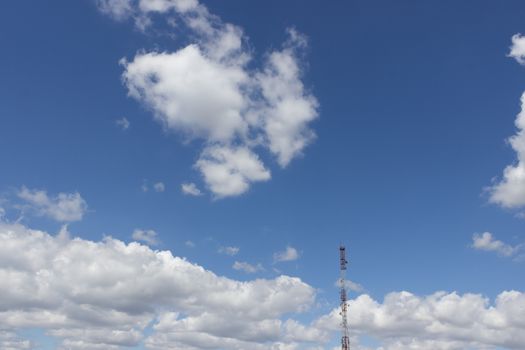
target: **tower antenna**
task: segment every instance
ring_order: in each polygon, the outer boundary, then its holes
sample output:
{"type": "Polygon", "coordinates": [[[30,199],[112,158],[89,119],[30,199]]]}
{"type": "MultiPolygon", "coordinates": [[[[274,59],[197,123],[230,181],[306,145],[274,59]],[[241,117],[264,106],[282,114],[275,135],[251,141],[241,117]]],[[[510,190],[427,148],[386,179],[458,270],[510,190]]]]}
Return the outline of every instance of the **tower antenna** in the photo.
{"type": "Polygon", "coordinates": [[[346,259],[346,250],[344,245],[340,245],[339,252],[340,250],[340,295],[341,309],[340,314],[342,318],[341,327],[342,334],[341,343],[341,350],[350,350],[349,331],[348,327],[347,314],[347,295],[346,284],[345,280],[348,261],[346,259]]]}

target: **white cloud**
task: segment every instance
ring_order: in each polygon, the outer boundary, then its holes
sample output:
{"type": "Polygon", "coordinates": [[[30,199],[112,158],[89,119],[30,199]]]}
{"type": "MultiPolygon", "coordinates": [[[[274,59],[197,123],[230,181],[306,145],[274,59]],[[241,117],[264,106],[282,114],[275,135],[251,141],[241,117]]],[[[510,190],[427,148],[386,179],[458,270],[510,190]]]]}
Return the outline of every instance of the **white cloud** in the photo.
{"type": "Polygon", "coordinates": [[[519,63],[523,65],[525,65],[525,37],[520,34],[515,34],[512,38],[512,45],[509,52],[508,56],[513,58],[519,63]]]}
{"type": "Polygon", "coordinates": [[[181,189],[184,194],[194,196],[198,196],[202,195],[202,193],[195,183],[184,183],[182,184],[181,185],[181,189]]]}
{"type": "MultiPolygon", "coordinates": [[[[367,335],[378,339],[383,345],[376,350],[439,350],[494,349],[501,348],[518,350],[525,348],[525,325],[523,314],[525,307],[525,294],[517,291],[509,291],[500,293],[493,304],[480,294],[469,294],[459,295],[455,293],[438,292],[424,297],[417,296],[408,292],[396,292],[388,294],[382,303],[376,301],[366,294],[348,302],[348,321],[350,330],[353,335],[367,335]]],[[[339,309],[334,309],[332,313],[319,319],[315,324],[317,328],[339,330],[340,318],[339,309]]]]}
{"type": "Polygon", "coordinates": [[[186,349],[190,350],[203,349],[227,349],[244,350],[248,349],[259,350],[291,350],[308,349],[305,344],[312,343],[326,342],[328,333],[314,328],[305,326],[293,320],[282,321],[274,320],[256,321],[258,320],[247,321],[234,317],[229,318],[225,323],[223,319],[218,319],[211,315],[182,319],[178,319],[179,315],[174,313],[166,313],[161,315],[155,329],[157,333],[146,340],[146,347],[150,349],[186,349]],[[229,334],[233,328],[241,330],[232,338],[221,337],[214,334],[204,334],[201,329],[213,328],[216,334],[229,334]],[[273,340],[264,342],[265,338],[273,340]],[[254,342],[254,338],[260,338],[254,342]]]}
{"type": "Polygon", "coordinates": [[[219,247],[218,252],[222,254],[227,254],[225,255],[233,256],[237,255],[240,250],[240,248],[239,247],[231,246],[227,246],[223,247],[219,247]]]}
{"type": "Polygon", "coordinates": [[[248,148],[244,147],[233,148],[218,146],[211,146],[206,148],[195,165],[201,172],[210,190],[214,193],[217,198],[239,195],[247,191],[251,182],[266,181],[271,178],[270,171],[265,168],[259,157],[248,148]]]}
{"type": "Polygon", "coordinates": [[[257,80],[260,85],[266,104],[262,111],[264,129],[269,141],[269,148],[277,157],[279,164],[284,167],[308,145],[315,136],[312,130],[308,128],[308,124],[318,117],[318,103],[314,96],[305,91],[301,78],[301,72],[295,52],[297,48],[306,45],[306,39],[294,30],[290,30],[290,38],[282,51],[275,51],[271,53],[265,66],[263,72],[257,74],[257,80]]]}
{"type": "MultiPolygon", "coordinates": [[[[297,278],[282,276],[270,280],[258,279],[242,282],[219,276],[182,258],[174,257],[169,251],[155,251],[136,242],[127,244],[111,238],[96,242],[61,234],[54,236],[16,224],[0,223],[0,277],[3,282],[0,287],[0,347],[7,348],[4,341],[17,342],[19,349],[32,348],[27,341],[16,336],[16,332],[27,328],[40,329],[61,342],[59,349],[120,349],[144,343],[147,349],[177,349],[200,350],[216,348],[227,350],[325,349],[328,339],[339,334],[340,317],[338,308],[307,326],[287,317],[304,311],[315,304],[315,290],[297,278]],[[152,323],[152,330],[144,331],[152,323]]],[[[348,320],[355,349],[366,349],[355,343],[358,336],[369,335],[382,343],[374,350],[434,350],[495,349],[502,348],[516,350],[525,348],[525,325],[523,314],[525,307],[525,294],[517,291],[507,291],[499,294],[493,302],[480,295],[439,292],[426,296],[419,296],[406,292],[389,293],[381,303],[364,294],[348,302],[348,320]]]]}
{"type": "Polygon", "coordinates": [[[235,261],[233,265],[232,266],[233,269],[243,271],[247,273],[255,273],[264,270],[264,269],[261,264],[253,265],[246,262],[243,262],[235,261]]]}
{"type": "MultiPolygon", "coordinates": [[[[154,0],[142,0],[137,3],[129,1],[106,0],[99,3],[101,10],[117,18],[132,17],[140,23],[148,23],[152,12],[164,14],[171,22],[175,18],[192,31],[196,42],[173,52],[139,52],[131,61],[121,60],[124,67],[123,80],[130,96],[146,105],[165,129],[179,133],[187,138],[201,140],[204,150],[194,167],[201,172],[208,189],[218,198],[239,195],[247,191],[253,182],[268,180],[270,174],[256,153],[265,149],[275,156],[281,168],[287,166],[316,136],[308,125],[318,117],[318,104],[316,99],[304,86],[301,80],[303,71],[299,57],[307,42],[306,38],[293,29],[288,31],[288,38],[282,49],[269,52],[260,69],[248,65],[252,51],[243,44],[246,40],[242,29],[229,23],[224,23],[216,16],[209,13],[206,7],[196,1],[154,0]],[[208,164],[203,158],[209,158],[210,154],[217,154],[218,150],[228,151],[235,156],[247,156],[255,160],[259,171],[257,176],[247,176],[241,172],[222,166],[219,180],[216,173],[210,174],[208,164]]],[[[213,163],[219,165],[225,163],[214,158],[213,163]]]]}
{"type": "Polygon", "coordinates": [[[242,91],[243,87],[247,82],[247,76],[241,67],[230,66],[216,62],[205,56],[197,45],[190,45],[174,53],[160,53],[154,52],[137,54],[132,62],[124,62],[124,79],[130,95],[136,99],[141,101],[151,108],[155,114],[155,118],[159,121],[168,129],[180,131],[193,138],[199,137],[212,141],[227,141],[238,135],[244,135],[247,130],[247,125],[241,114],[241,110],[245,108],[247,103],[242,91]]]}
{"type": "Polygon", "coordinates": [[[185,243],[186,246],[191,248],[195,247],[195,243],[193,241],[189,240],[188,239],[185,243]]]}
{"type": "MultiPolygon", "coordinates": [[[[518,130],[515,135],[509,138],[508,141],[512,148],[516,153],[517,159],[515,163],[507,166],[503,172],[503,178],[488,188],[490,195],[490,201],[507,208],[515,208],[525,206],[525,91],[521,97],[521,112],[516,116],[515,124],[518,130]]],[[[525,64],[525,38],[518,33],[511,38],[513,43],[509,56],[514,58],[521,64],[525,64]]]]}
{"type": "Polygon", "coordinates": [[[163,182],[158,182],[154,184],[153,187],[156,192],[164,192],[165,190],[165,186],[163,182]]]}
{"type": "Polygon", "coordinates": [[[57,196],[53,197],[48,196],[47,192],[43,190],[33,190],[23,187],[17,192],[18,197],[25,201],[27,204],[27,208],[34,211],[38,215],[47,217],[60,222],[69,222],[78,221],[82,219],[87,210],[87,204],[78,192],[72,193],[59,193],[57,196]]]}
{"type": "Polygon", "coordinates": [[[515,122],[518,132],[508,140],[517,155],[517,160],[516,164],[510,165],[504,169],[503,178],[501,181],[490,187],[490,201],[509,208],[525,206],[525,118],[525,92],[521,97],[521,105],[522,109],[515,122]]]}
{"type": "Polygon", "coordinates": [[[158,12],[163,13],[172,10],[176,10],[177,12],[184,13],[189,11],[194,10],[198,7],[198,0],[139,0],[139,6],[142,11],[147,12],[158,12]]]}
{"type": "Polygon", "coordinates": [[[149,230],[135,229],[132,234],[132,238],[135,240],[144,242],[150,245],[157,245],[158,243],[158,237],[157,233],[153,230],[149,230]]]}
{"type": "Polygon", "coordinates": [[[36,347],[32,344],[30,340],[20,338],[16,333],[11,331],[7,331],[0,329],[0,349],[9,350],[15,350],[32,349],[36,347]]]}
{"type": "Polygon", "coordinates": [[[297,278],[282,276],[270,280],[262,279],[242,282],[219,276],[182,258],[175,257],[168,251],[155,251],[134,241],[128,244],[109,237],[97,242],[60,235],[54,236],[16,224],[0,223],[0,296],[0,329],[13,332],[27,328],[40,329],[61,341],[60,348],[75,349],[117,349],[138,345],[143,339],[148,349],[209,349],[208,340],[219,349],[284,349],[302,341],[294,336],[285,315],[303,312],[314,304],[315,290],[297,278]],[[153,333],[144,334],[144,329],[153,323],[153,333]]]}
{"type": "Polygon", "coordinates": [[[132,14],[133,10],[132,0],[96,0],[99,8],[102,12],[112,16],[119,21],[128,17],[132,14]]]}
{"type": "Polygon", "coordinates": [[[124,117],[115,121],[115,124],[123,130],[125,130],[129,129],[130,125],[130,123],[128,119],[124,117]]]}
{"type": "MultiPolygon", "coordinates": [[[[359,293],[364,291],[364,289],[362,285],[360,284],[347,279],[345,279],[345,286],[347,289],[348,290],[353,291],[359,293]]],[[[339,278],[334,284],[337,288],[340,288],[341,284],[341,282],[339,278]]]]}
{"type": "MultiPolygon", "coordinates": [[[[162,182],[156,182],[151,186],[154,191],[158,193],[160,192],[164,192],[166,187],[165,188],[165,184],[162,182]]],[[[141,190],[146,193],[147,192],[150,190],[150,187],[147,180],[143,180],[143,182],[141,186],[141,190]]]]}
{"type": "Polygon", "coordinates": [[[513,256],[518,253],[522,246],[518,245],[516,246],[512,246],[494,238],[490,232],[485,232],[481,234],[474,234],[473,239],[472,248],[479,250],[492,251],[504,256],[508,257],[513,256]]]}
{"type": "Polygon", "coordinates": [[[141,29],[144,29],[144,24],[150,24],[149,19],[144,17],[151,13],[163,13],[173,10],[180,13],[185,13],[193,10],[197,10],[199,5],[197,0],[115,0],[96,0],[99,9],[104,13],[109,15],[118,20],[126,19],[130,17],[134,17],[136,25],[141,29]]]}
{"type": "Polygon", "coordinates": [[[299,258],[299,254],[297,250],[291,246],[287,246],[286,250],[279,252],[274,253],[273,258],[274,262],[284,262],[297,260],[299,258]]]}

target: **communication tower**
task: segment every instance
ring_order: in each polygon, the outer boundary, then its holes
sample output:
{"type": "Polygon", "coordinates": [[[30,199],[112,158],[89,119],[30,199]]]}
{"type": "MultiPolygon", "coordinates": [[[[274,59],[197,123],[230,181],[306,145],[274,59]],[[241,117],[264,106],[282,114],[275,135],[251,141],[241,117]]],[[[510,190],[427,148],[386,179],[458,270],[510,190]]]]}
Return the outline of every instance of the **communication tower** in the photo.
{"type": "Polygon", "coordinates": [[[341,324],[342,337],[341,340],[341,350],[350,350],[350,345],[348,324],[347,317],[347,294],[345,278],[346,278],[346,271],[348,262],[346,259],[346,249],[342,244],[339,249],[340,253],[340,303],[341,309],[340,314],[342,319],[341,324]]]}

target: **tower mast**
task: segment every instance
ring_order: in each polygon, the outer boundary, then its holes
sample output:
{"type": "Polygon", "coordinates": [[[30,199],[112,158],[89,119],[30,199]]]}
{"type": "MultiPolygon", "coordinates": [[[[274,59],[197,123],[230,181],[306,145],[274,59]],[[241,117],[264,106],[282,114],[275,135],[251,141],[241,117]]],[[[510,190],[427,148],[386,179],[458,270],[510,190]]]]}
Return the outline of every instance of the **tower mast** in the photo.
{"type": "Polygon", "coordinates": [[[341,343],[341,350],[350,350],[349,331],[348,327],[347,314],[347,295],[345,279],[346,277],[346,271],[348,262],[346,259],[346,249],[342,244],[339,249],[340,253],[340,295],[341,309],[340,314],[342,318],[341,327],[342,334],[341,343]]]}

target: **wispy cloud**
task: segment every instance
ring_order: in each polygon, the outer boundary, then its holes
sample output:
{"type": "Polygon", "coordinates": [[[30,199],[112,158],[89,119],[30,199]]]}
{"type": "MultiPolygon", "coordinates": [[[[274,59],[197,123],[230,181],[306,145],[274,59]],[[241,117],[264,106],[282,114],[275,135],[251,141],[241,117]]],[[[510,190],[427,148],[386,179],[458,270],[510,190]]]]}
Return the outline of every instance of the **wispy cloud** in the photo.
{"type": "MultiPolygon", "coordinates": [[[[359,293],[364,291],[364,287],[360,284],[347,279],[345,281],[345,286],[348,290],[353,291],[359,293]]],[[[338,289],[341,285],[341,282],[338,278],[334,284],[334,286],[338,287],[338,289]]]]}
{"type": "Polygon", "coordinates": [[[153,185],[153,190],[154,188],[155,192],[164,192],[165,190],[165,184],[162,182],[158,182],[153,185]]]}
{"type": "Polygon", "coordinates": [[[288,245],[284,251],[282,251],[274,253],[273,258],[274,262],[285,262],[297,260],[299,257],[299,252],[294,248],[288,245]]]}
{"type": "Polygon", "coordinates": [[[132,234],[132,237],[134,240],[141,241],[153,246],[158,244],[158,237],[157,233],[153,230],[152,230],[135,229],[132,234]]]}
{"type": "Polygon", "coordinates": [[[116,120],[115,123],[117,126],[123,130],[125,130],[129,129],[130,125],[130,123],[128,119],[124,117],[123,118],[116,120]]]}
{"type": "Polygon", "coordinates": [[[184,183],[182,184],[181,185],[181,189],[183,193],[184,194],[194,196],[198,196],[202,195],[202,193],[200,189],[193,183],[184,183]]]}
{"type": "Polygon", "coordinates": [[[239,247],[231,246],[220,246],[218,250],[219,253],[224,254],[231,256],[234,256],[238,254],[240,250],[240,248],[239,247]]]}
{"type": "Polygon", "coordinates": [[[40,216],[44,216],[60,222],[67,222],[80,221],[83,217],[87,210],[87,203],[78,192],[70,193],[60,193],[55,196],[49,196],[45,190],[28,189],[28,188],[24,186],[19,190],[17,194],[19,198],[26,202],[25,208],[30,210],[40,216]]]}
{"type": "Polygon", "coordinates": [[[143,180],[143,182],[141,186],[141,190],[144,192],[149,192],[150,190],[151,189],[157,193],[164,192],[166,188],[165,184],[162,182],[157,182],[150,186],[147,180],[143,180]]]}
{"type": "Polygon", "coordinates": [[[471,245],[473,249],[486,251],[495,252],[501,256],[510,257],[517,255],[523,247],[523,244],[519,245],[512,246],[494,238],[493,234],[489,232],[485,232],[481,234],[474,234],[472,238],[473,240],[472,245],[471,245]]]}
{"type": "Polygon", "coordinates": [[[235,261],[233,265],[232,266],[233,269],[247,273],[251,273],[250,274],[258,272],[264,270],[263,266],[261,264],[253,265],[249,263],[245,262],[235,261]]]}

